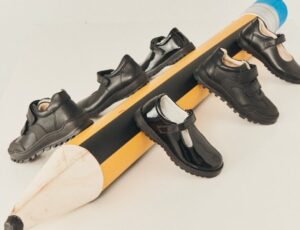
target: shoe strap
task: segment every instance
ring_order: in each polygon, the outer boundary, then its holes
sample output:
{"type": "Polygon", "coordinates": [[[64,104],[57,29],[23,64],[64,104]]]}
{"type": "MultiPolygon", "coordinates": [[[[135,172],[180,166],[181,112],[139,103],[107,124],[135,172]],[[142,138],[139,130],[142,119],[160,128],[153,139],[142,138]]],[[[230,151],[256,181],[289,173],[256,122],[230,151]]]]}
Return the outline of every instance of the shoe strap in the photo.
{"type": "Polygon", "coordinates": [[[164,39],[166,38],[163,36],[158,36],[160,37],[153,38],[150,43],[150,48],[152,51],[156,50],[163,51],[161,52],[165,51],[163,50],[158,46],[157,45],[158,43],[164,39]]]}
{"type": "Polygon", "coordinates": [[[32,102],[29,107],[26,117],[27,117],[27,119],[23,128],[22,127],[21,135],[24,135],[27,131],[29,127],[33,125],[36,121],[36,117],[32,111],[32,107],[35,102],[32,102]]]}
{"type": "Polygon", "coordinates": [[[250,97],[255,95],[259,92],[261,91],[261,87],[260,83],[256,80],[254,81],[245,89],[245,93],[249,96],[250,96],[250,97]]]}
{"type": "Polygon", "coordinates": [[[249,83],[257,79],[258,73],[257,67],[252,65],[251,68],[251,69],[241,72],[240,72],[239,76],[240,78],[240,82],[243,83],[249,83]]]}
{"type": "Polygon", "coordinates": [[[108,77],[104,76],[107,74],[112,72],[112,70],[103,70],[105,71],[101,71],[97,72],[97,82],[101,84],[101,85],[105,85],[105,86],[109,85],[110,81],[108,77]]]}
{"type": "Polygon", "coordinates": [[[159,132],[164,134],[169,133],[173,133],[188,129],[195,123],[196,119],[196,118],[192,110],[188,110],[186,111],[190,114],[189,115],[185,120],[183,123],[179,124],[174,123],[165,125],[160,125],[158,128],[159,132]]]}
{"type": "Polygon", "coordinates": [[[276,46],[285,42],[286,40],[285,35],[283,34],[277,34],[277,38],[275,39],[270,40],[265,42],[265,48],[270,48],[268,47],[276,46]]]}

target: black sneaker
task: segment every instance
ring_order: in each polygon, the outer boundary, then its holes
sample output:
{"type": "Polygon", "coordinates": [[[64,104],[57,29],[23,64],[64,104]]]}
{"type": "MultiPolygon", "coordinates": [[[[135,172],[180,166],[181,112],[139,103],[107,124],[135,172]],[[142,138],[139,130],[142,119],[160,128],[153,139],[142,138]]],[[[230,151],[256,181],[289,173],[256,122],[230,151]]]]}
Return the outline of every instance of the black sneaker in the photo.
{"type": "Polygon", "coordinates": [[[29,160],[33,160],[41,153],[51,148],[62,144],[70,139],[89,126],[93,123],[81,109],[77,107],[76,103],[73,102],[67,93],[64,90],[56,94],[55,93],[51,99],[48,98],[34,101],[29,106],[26,123],[21,132],[21,136],[14,140],[10,145],[8,151],[12,160],[20,163],[29,160]]]}
{"type": "Polygon", "coordinates": [[[220,173],[223,166],[223,162],[222,157],[218,151],[210,144],[194,125],[195,117],[192,110],[184,111],[179,107],[166,95],[162,94],[153,98],[149,101],[136,112],[135,118],[137,126],[149,137],[155,142],[164,148],[164,149],[173,162],[182,169],[191,174],[204,177],[215,177],[220,173]]]}
{"type": "Polygon", "coordinates": [[[261,89],[261,86],[257,79],[257,75],[258,75],[256,66],[243,61],[237,61],[228,56],[226,50],[222,49],[219,49],[209,57],[204,64],[200,64],[194,73],[195,79],[201,84],[208,88],[212,92],[223,100],[227,101],[228,106],[234,109],[234,111],[239,113],[242,118],[246,118],[251,122],[263,124],[273,124],[278,120],[279,112],[275,106],[265,95],[261,89]]]}
{"type": "Polygon", "coordinates": [[[241,33],[238,42],[241,48],[245,50],[261,61],[274,75],[280,78],[289,82],[294,83],[300,84],[300,67],[298,64],[285,48],[282,43],[285,42],[285,37],[282,33],[277,35],[268,30],[266,26],[262,20],[257,19],[246,27],[241,33]]]}
{"type": "Polygon", "coordinates": [[[165,67],[171,65],[175,63],[180,59],[185,56],[196,48],[177,28],[173,28],[167,37],[162,36],[152,39],[150,46],[151,52],[141,66],[148,76],[150,77],[156,74],[165,67]]]}
{"type": "Polygon", "coordinates": [[[114,103],[129,96],[143,86],[148,82],[148,78],[144,71],[141,68],[129,55],[125,55],[116,70],[111,69],[98,72],[98,81],[100,84],[100,86],[97,91],[96,91],[88,97],[78,103],[78,106],[88,113],[89,116],[96,117],[104,110],[114,103]]]}

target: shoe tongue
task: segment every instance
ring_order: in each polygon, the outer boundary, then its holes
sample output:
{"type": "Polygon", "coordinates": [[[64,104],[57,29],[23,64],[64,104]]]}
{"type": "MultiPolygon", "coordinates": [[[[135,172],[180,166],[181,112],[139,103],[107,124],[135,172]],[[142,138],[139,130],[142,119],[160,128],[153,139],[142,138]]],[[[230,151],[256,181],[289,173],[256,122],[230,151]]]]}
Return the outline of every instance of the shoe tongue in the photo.
{"type": "Polygon", "coordinates": [[[222,48],[220,48],[217,53],[217,55],[221,57],[223,61],[224,64],[227,65],[231,66],[232,65],[237,68],[241,68],[239,69],[243,71],[247,70],[250,70],[251,68],[250,64],[246,61],[242,60],[237,60],[229,56],[227,50],[222,48]]]}

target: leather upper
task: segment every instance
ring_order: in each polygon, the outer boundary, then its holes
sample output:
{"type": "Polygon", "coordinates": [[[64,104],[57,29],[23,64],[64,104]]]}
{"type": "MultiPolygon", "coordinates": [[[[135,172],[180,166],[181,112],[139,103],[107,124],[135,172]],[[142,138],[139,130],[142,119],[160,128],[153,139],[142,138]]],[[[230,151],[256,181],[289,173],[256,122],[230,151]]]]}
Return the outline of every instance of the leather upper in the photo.
{"type": "MultiPolygon", "coordinates": [[[[246,27],[243,30],[240,35],[240,39],[245,40],[240,46],[249,46],[262,56],[263,60],[260,61],[267,62],[274,71],[279,74],[296,81],[300,81],[300,67],[297,62],[293,58],[291,61],[287,61],[282,58],[279,53],[277,46],[285,41],[285,36],[282,34],[278,34],[276,39],[265,35],[261,33],[259,23],[259,19],[257,19],[251,23],[246,27]]],[[[241,47],[246,49],[248,47],[241,47]]],[[[260,59],[257,55],[256,57],[260,59]]]]}
{"type": "Polygon", "coordinates": [[[249,64],[250,70],[245,63],[238,67],[232,67],[224,64],[223,59],[224,53],[221,49],[217,49],[207,60],[201,68],[196,70],[196,72],[202,71],[208,76],[209,80],[222,89],[238,106],[242,108],[244,112],[251,112],[255,111],[257,116],[261,115],[265,116],[278,117],[279,114],[277,109],[273,103],[267,98],[261,89],[261,86],[257,79],[258,74],[257,69],[255,65],[249,64]]]}
{"type": "Polygon", "coordinates": [[[87,112],[90,112],[96,109],[110,97],[115,93],[121,89],[127,86],[138,79],[144,77],[145,75],[144,71],[141,68],[129,55],[125,55],[122,59],[119,65],[115,70],[111,69],[97,72],[97,80],[100,85],[97,91],[96,91],[88,97],[78,103],[78,106],[83,109],[87,112]]]}
{"type": "Polygon", "coordinates": [[[167,37],[162,36],[158,37],[152,39],[150,45],[150,53],[146,59],[141,65],[142,69],[147,73],[152,69],[156,68],[159,65],[166,61],[171,56],[175,53],[182,49],[186,46],[192,43],[176,28],[173,28],[167,37]]]}
{"type": "Polygon", "coordinates": [[[39,100],[33,101],[29,106],[27,116],[27,120],[21,132],[21,136],[16,139],[10,144],[9,149],[9,153],[13,153],[22,152],[27,150],[33,146],[36,142],[42,138],[47,134],[60,129],[69,121],[81,115],[83,111],[77,107],[76,103],[73,102],[67,93],[64,90],[52,96],[51,101],[47,110],[42,112],[38,110],[38,107],[37,107],[39,100]]]}
{"type": "Polygon", "coordinates": [[[146,103],[142,108],[142,113],[144,118],[147,122],[150,127],[158,134],[168,146],[175,155],[184,163],[195,169],[207,170],[208,171],[217,169],[222,167],[223,163],[221,154],[210,144],[194,125],[195,117],[192,110],[187,111],[189,114],[188,118],[181,124],[177,124],[170,121],[165,118],[161,115],[160,108],[160,98],[164,95],[160,95],[155,97],[146,103]],[[193,147],[187,147],[184,142],[181,132],[183,130],[188,130],[193,143],[193,147]],[[146,114],[155,107],[159,115],[153,118],[149,118],[146,114]]]}

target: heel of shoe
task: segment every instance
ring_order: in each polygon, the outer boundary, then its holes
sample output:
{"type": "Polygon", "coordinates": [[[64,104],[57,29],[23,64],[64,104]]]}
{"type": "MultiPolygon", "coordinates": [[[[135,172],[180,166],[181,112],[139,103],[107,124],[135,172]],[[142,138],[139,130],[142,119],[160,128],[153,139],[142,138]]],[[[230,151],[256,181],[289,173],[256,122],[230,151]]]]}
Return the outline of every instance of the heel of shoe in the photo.
{"type": "Polygon", "coordinates": [[[201,65],[193,72],[193,75],[194,79],[199,83],[197,84],[206,85],[206,83],[204,83],[208,80],[208,76],[204,69],[204,67],[205,66],[201,65]]]}

